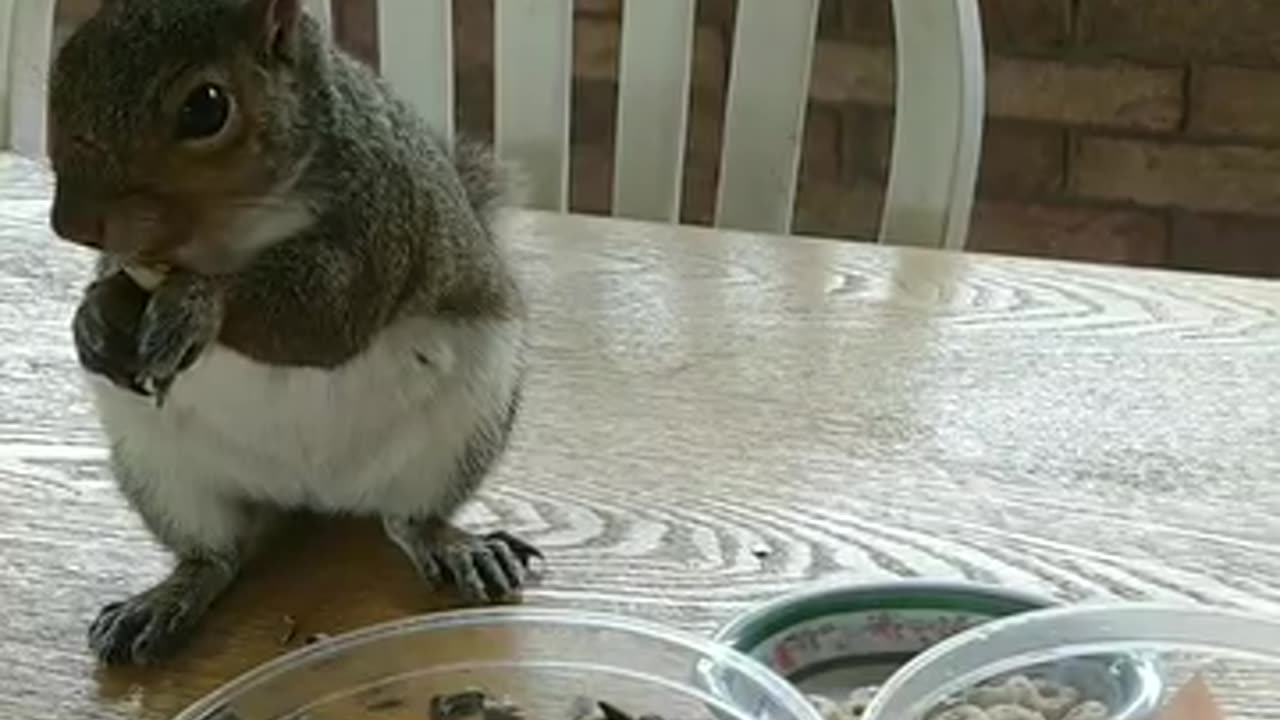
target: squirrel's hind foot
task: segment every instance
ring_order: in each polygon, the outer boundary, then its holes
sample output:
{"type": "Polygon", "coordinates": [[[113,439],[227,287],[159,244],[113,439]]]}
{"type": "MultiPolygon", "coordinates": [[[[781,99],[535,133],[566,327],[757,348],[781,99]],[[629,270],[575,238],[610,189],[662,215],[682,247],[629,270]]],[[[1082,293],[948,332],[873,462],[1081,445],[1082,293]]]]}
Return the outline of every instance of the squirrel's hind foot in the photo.
{"type": "Polygon", "coordinates": [[[469,533],[441,520],[412,520],[387,518],[384,523],[388,536],[403,549],[420,574],[433,589],[448,587],[458,593],[468,604],[490,604],[511,601],[519,597],[528,580],[532,561],[543,558],[542,552],[532,545],[506,532],[497,532],[482,536],[469,533]]]}

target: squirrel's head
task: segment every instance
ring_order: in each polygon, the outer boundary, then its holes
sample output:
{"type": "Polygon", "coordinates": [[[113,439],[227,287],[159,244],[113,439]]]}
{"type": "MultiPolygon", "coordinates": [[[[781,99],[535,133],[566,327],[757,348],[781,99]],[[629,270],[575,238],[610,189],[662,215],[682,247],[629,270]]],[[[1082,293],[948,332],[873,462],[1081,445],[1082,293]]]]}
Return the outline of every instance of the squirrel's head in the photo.
{"type": "Polygon", "coordinates": [[[104,0],[103,7],[68,39],[55,60],[50,83],[50,155],[57,182],[50,220],[61,237],[140,263],[165,263],[207,272],[232,267],[268,243],[310,222],[310,212],[294,187],[308,159],[307,125],[315,120],[316,85],[308,75],[317,72],[323,42],[316,24],[304,16],[300,0],[104,0]]]}

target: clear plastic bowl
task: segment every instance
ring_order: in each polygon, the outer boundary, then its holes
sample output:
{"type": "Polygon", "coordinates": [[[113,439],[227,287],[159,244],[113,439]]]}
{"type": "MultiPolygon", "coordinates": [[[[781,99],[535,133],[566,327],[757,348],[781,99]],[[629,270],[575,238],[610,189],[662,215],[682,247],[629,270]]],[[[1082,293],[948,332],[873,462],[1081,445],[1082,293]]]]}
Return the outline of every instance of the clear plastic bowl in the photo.
{"type": "MultiPolygon", "coordinates": [[[[918,655],[948,637],[1003,617],[1059,606],[1053,599],[1013,589],[970,582],[911,579],[869,584],[836,580],[820,582],[756,607],[727,623],[714,637],[757,659],[800,688],[802,692],[835,700],[848,698],[851,690],[879,686],[918,655]]],[[[1027,676],[1079,689],[1113,708],[1112,720],[1147,720],[1161,695],[1163,680],[1147,657],[1124,653],[1107,653],[1026,669],[1027,676]]]]}
{"type": "Polygon", "coordinates": [[[657,625],[590,613],[518,608],[501,608],[452,612],[372,627],[304,648],[256,669],[185,710],[176,720],[426,720],[433,698],[478,688],[516,703],[531,717],[569,720],[578,699],[603,700],[637,717],[653,714],[674,718],[729,720],[822,720],[794,688],[760,664],[727,647],[657,625]],[[709,692],[711,687],[732,687],[731,695],[709,692]]]}
{"type": "Polygon", "coordinates": [[[1042,610],[1014,616],[974,628],[935,646],[895,673],[864,713],[863,720],[917,720],[935,716],[940,707],[953,703],[973,688],[1041,664],[1109,653],[1135,653],[1152,659],[1163,676],[1165,692],[1152,706],[1156,712],[1181,688],[1198,674],[1204,677],[1226,716],[1233,719],[1280,718],[1280,619],[1211,608],[1132,604],[1104,604],[1042,610]]]}

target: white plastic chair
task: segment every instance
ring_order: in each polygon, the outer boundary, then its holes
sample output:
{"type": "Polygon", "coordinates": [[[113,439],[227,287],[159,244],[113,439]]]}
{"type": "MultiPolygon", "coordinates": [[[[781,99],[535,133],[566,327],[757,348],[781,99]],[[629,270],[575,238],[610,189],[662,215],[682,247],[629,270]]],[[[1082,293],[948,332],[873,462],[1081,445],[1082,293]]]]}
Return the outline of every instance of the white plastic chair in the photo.
{"type": "MultiPolygon", "coordinates": [[[[967,234],[981,142],[985,90],[982,41],[977,0],[894,0],[898,68],[896,125],[889,182],[879,237],[882,242],[962,248],[967,234]]],[[[820,0],[740,0],[727,105],[716,223],[723,227],[778,233],[790,231],[820,0]]],[[[619,216],[667,222],[678,221],[686,134],[695,11],[695,0],[624,0],[613,211],[619,216]]],[[[496,0],[495,137],[498,155],[518,163],[532,180],[528,203],[535,208],[566,211],[569,192],[569,136],[573,0],[496,0]]],[[[452,0],[380,0],[378,31],[383,74],[447,136],[454,132],[452,0]]],[[[54,9],[54,0],[0,0],[0,147],[38,156],[44,153],[46,84],[54,9]]],[[[310,12],[330,24],[330,0],[306,0],[310,12]]]]}
{"type": "MultiPolygon", "coordinates": [[[[985,97],[983,46],[977,0],[894,0],[898,68],[895,136],[889,182],[879,238],[886,243],[962,248],[967,234],[980,151],[985,97]]],[[[726,118],[716,224],[730,228],[779,233],[790,231],[820,0],[739,0],[726,118]]],[[[695,0],[624,0],[613,206],[614,215],[674,223],[679,217],[695,17],[695,0]]],[[[518,162],[533,181],[529,204],[536,208],[565,212],[569,194],[569,134],[573,1],[569,0],[496,0],[495,57],[495,141],[500,156],[518,162]]],[[[380,0],[380,43],[383,73],[445,133],[453,133],[452,0],[380,0]]]]}
{"type": "Polygon", "coordinates": [[[46,131],[46,89],[51,50],[55,4],[52,0],[0,0],[0,152],[15,152],[33,157],[42,157],[45,153],[46,131]]]}

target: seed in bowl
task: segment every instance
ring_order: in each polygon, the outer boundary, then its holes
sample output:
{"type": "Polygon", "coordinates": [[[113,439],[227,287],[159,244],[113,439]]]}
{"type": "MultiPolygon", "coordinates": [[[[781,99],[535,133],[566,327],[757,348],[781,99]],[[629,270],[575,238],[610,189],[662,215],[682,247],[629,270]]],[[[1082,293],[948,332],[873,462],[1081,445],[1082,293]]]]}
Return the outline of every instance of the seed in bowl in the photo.
{"type": "MultiPolygon", "coordinates": [[[[529,716],[517,705],[508,698],[496,698],[484,690],[473,688],[450,694],[435,696],[430,703],[429,720],[536,720],[529,716]]],[[[634,716],[607,702],[584,697],[576,700],[566,716],[566,720],[666,720],[660,715],[634,716]]]]}
{"type": "Polygon", "coordinates": [[[575,707],[571,720],[666,720],[660,715],[645,715],[637,717],[626,712],[607,702],[594,700],[587,698],[580,698],[575,707]]]}
{"type": "Polygon", "coordinates": [[[497,699],[480,689],[468,689],[461,692],[437,696],[432,699],[430,709],[430,720],[526,720],[526,716],[521,709],[506,699],[497,699]]]}
{"type": "MultiPolygon", "coordinates": [[[[1111,713],[1105,704],[1096,700],[1086,700],[1080,689],[1046,679],[1017,675],[1000,682],[981,685],[937,709],[929,716],[929,720],[1109,720],[1111,713]]],[[[879,688],[870,686],[854,689],[846,700],[840,701],[821,696],[809,696],[810,701],[825,720],[860,720],[879,688]]]]}
{"type": "Polygon", "coordinates": [[[1106,705],[1097,701],[1088,701],[1074,708],[1066,714],[1065,720],[1107,720],[1110,713],[1106,705]]]}
{"type": "Polygon", "coordinates": [[[859,720],[866,711],[878,690],[879,686],[867,686],[854,689],[844,701],[838,702],[817,694],[809,696],[810,701],[825,720],[859,720]]]}

